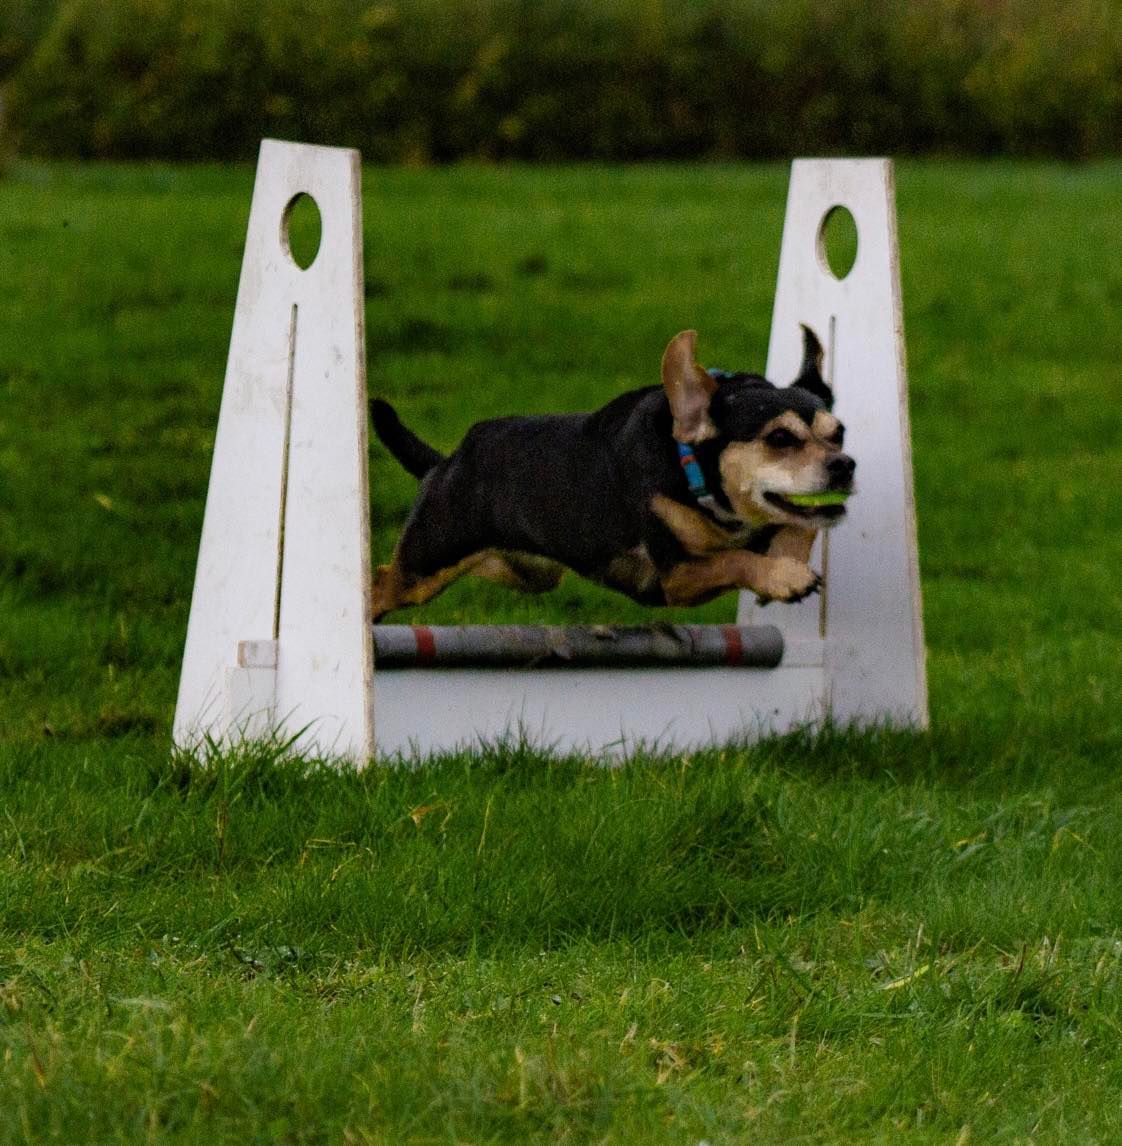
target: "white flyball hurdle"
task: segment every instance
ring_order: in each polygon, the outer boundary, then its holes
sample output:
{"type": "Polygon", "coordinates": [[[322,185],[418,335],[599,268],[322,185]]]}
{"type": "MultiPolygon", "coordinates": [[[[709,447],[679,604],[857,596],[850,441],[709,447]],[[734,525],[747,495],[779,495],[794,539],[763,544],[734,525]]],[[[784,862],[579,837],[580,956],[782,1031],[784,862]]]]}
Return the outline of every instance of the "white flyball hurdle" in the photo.
{"type": "MultiPolygon", "coordinates": [[[[927,706],[892,169],[888,160],[799,160],[793,163],[766,375],[781,384],[796,376],[801,357],[800,321],[818,332],[826,348],[824,374],[832,383],[861,486],[845,521],[816,547],[815,565],[827,575],[823,594],[797,605],[772,604],[758,618],[749,593],[741,596],[738,625],[757,619],[782,630],[782,656],[774,668],[674,663],[634,667],[377,667],[370,618],[369,510],[359,155],[351,151],[265,140],[261,149],[238,293],[174,725],[174,741],[183,748],[279,734],[298,748],[363,763],[377,755],[419,755],[497,740],[513,732],[554,748],[617,754],[642,744],[669,749],[751,738],[817,723],[927,725],[927,706]],[[314,198],[322,220],[321,247],[304,270],[288,251],[287,215],[301,194],[314,198]],[[859,235],[855,264],[840,281],[828,268],[822,237],[826,218],[838,206],[851,212],[859,235]]],[[[760,629],[758,644],[778,655],[778,634],[760,629]]],[[[681,628],[686,642],[706,635],[681,628]]]]}

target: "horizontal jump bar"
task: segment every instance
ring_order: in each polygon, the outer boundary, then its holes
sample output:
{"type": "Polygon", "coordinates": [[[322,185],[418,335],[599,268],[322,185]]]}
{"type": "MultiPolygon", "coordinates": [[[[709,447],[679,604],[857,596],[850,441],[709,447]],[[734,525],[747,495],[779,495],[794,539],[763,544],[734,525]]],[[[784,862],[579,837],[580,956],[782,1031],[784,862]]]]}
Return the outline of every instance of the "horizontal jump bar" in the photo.
{"type": "Polygon", "coordinates": [[[696,625],[661,624],[640,626],[585,625],[579,626],[487,625],[441,626],[373,625],[376,669],[433,667],[438,668],[603,668],[656,666],[729,666],[767,668],[778,667],[784,652],[783,636],[776,626],[696,625]]]}

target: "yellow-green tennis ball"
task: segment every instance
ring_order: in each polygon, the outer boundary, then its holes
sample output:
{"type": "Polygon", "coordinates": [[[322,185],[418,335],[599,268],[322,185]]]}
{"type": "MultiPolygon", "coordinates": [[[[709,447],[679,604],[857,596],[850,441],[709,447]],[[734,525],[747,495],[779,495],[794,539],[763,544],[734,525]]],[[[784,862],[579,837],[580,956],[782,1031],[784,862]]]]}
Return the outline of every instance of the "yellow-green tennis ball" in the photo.
{"type": "Polygon", "coordinates": [[[850,495],[850,491],[826,491],[828,492],[801,494],[792,494],[784,495],[784,499],[797,506],[804,507],[820,507],[838,505],[843,505],[850,495]]]}

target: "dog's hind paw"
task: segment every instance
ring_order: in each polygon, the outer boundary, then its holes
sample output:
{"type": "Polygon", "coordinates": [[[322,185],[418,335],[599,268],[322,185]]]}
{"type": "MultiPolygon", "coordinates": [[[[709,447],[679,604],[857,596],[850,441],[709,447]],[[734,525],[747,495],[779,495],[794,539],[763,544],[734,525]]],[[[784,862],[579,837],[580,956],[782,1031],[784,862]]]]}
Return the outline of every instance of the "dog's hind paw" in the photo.
{"type": "Polygon", "coordinates": [[[791,558],[777,557],[769,560],[765,578],[750,587],[756,593],[759,604],[764,605],[774,600],[790,603],[800,601],[820,590],[822,582],[820,575],[804,563],[791,558]]]}

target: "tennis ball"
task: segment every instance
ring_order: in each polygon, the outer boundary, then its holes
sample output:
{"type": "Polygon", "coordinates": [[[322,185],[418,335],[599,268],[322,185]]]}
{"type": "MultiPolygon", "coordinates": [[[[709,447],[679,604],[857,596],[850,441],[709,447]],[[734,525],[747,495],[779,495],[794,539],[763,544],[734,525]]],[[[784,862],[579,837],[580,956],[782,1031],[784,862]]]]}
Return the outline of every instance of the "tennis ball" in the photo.
{"type": "Polygon", "coordinates": [[[826,491],[828,492],[801,494],[792,494],[784,495],[785,499],[795,505],[802,507],[818,507],[844,504],[852,491],[826,491]]]}

